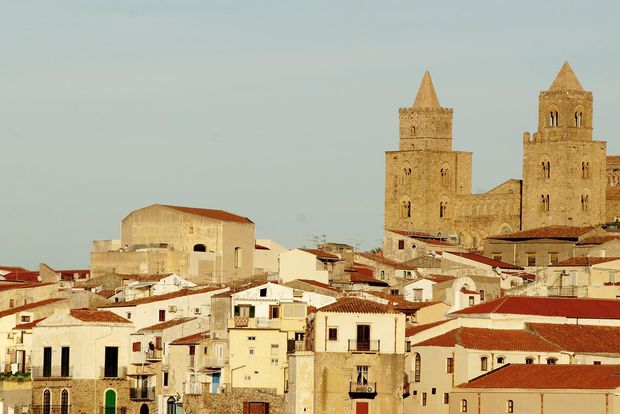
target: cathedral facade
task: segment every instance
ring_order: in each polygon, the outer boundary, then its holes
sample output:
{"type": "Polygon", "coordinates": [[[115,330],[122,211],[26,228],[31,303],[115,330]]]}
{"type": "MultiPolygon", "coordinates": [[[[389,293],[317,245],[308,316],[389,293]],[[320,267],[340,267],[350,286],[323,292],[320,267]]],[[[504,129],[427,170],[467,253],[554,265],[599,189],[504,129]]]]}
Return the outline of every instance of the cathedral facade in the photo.
{"type": "Polygon", "coordinates": [[[620,214],[620,157],[606,157],[606,142],[592,140],[592,93],[583,89],[569,65],[565,63],[548,90],[539,93],[538,129],[534,134],[523,133],[523,178],[507,180],[483,194],[472,194],[472,153],[452,150],[452,109],[440,106],[429,72],[425,73],[412,107],[399,109],[400,127],[399,151],[386,151],[385,229],[428,233],[451,239],[472,248],[479,248],[486,236],[553,225],[582,226],[597,225],[617,219],[620,214]]]}

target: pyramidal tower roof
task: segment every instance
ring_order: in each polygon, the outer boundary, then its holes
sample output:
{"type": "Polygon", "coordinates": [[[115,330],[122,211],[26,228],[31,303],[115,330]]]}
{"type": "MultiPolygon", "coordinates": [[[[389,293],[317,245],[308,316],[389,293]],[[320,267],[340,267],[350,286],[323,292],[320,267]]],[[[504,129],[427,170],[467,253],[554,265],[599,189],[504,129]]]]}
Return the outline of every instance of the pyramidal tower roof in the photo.
{"type": "Polygon", "coordinates": [[[413,104],[413,108],[440,108],[440,106],[431,77],[429,71],[426,71],[421,81],[420,86],[413,104]]]}
{"type": "Polygon", "coordinates": [[[549,91],[567,90],[571,90],[584,91],[581,85],[569,64],[566,60],[563,65],[549,89],[549,91]]]}

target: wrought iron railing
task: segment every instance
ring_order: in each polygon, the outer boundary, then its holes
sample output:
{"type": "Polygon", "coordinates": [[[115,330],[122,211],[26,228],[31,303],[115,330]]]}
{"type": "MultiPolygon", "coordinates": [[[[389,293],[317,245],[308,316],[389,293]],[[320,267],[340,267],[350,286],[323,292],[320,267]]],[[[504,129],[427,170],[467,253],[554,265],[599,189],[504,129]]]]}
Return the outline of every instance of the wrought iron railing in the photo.
{"type": "Polygon", "coordinates": [[[133,388],[133,386],[130,390],[130,399],[135,400],[155,400],[155,387],[139,387],[133,388]]]}
{"type": "Polygon", "coordinates": [[[32,378],[71,378],[73,366],[34,366],[31,368],[32,372],[32,378]]]}
{"type": "Polygon", "coordinates": [[[355,352],[355,351],[360,352],[378,352],[380,348],[380,340],[366,340],[348,339],[348,350],[355,352]]]}
{"type": "Polygon", "coordinates": [[[350,388],[349,392],[353,394],[377,394],[376,387],[376,382],[350,382],[350,388]]]}

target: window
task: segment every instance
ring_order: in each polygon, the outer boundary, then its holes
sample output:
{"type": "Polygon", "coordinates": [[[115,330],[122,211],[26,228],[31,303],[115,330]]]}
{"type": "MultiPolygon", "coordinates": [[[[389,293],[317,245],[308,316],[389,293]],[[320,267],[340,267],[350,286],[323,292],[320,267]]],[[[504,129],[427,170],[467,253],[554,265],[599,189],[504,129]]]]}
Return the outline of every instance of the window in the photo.
{"type": "Polygon", "coordinates": [[[541,172],[542,178],[550,178],[550,162],[548,161],[543,161],[541,164],[541,172]]]}
{"type": "Polygon", "coordinates": [[[421,404],[422,406],[426,406],[427,404],[427,393],[425,392],[422,393],[421,404]]]}
{"type": "Polygon", "coordinates": [[[582,162],[581,166],[582,172],[582,177],[583,179],[587,179],[590,177],[589,170],[589,162],[582,162]]]}
{"type": "Polygon", "coordinates": [[[399,290],[397,289],[391,289],[390,292],[390,294],[395,296],[399,296],[399,290]]]}
{"type": "Polygon", "coordinates": [[[448,357],[446,360],[446,372],[449,373],[453,373],[454,371],[454,360],[452,357],[448,357]]]}
{"type": "Polygon", "coordinates": [[[434,395],[436,395],[436,389],[434,386],[431,390],[431,394],[434,395]]]}
{"type": "Polygon", "coordinates": [[[526,253],[527,266],[529,266],[531,267],[536,265],[536,254],[532,252],[527,252],[529,253],[526,253]]]}
{"type": "Polygon", "coordinates": [[[51,366],[52,352],[52,348],[50,347],[44,347],[43,350],[43,377],[51,377],[51,366]]]}
{"type": "Polygon", "coordinates": [[[487,371],[488,369],[488,359],[486,356],[482,356],[484,357],[481,357],[481,371],[487,371]]]}
{"type": "Polygon", "coordinates": [[[271,347],[271,355],[279,355],[279,345],[277,344],[272,344],[271,347]]]}
{"type": "Polygon", "coordinates": [[[132,345],[132,352],[140,352],[141,350],[141,342],[133,342],[132,345]]]}
{"type": "Polygon", "coordinates": [[[414,372],[414,382],[420,382],[421,370],[421,357],[419,353],[415,353],[414,372]]]}
{"type": "Polygon", "coordinates": [[[404,240],[398,240],[398,248],[399,250],[403,250],[404,248],[404,240]]]}
{"type": "Polygon", "coordinates": [[[588,211],[589,209],[589,196],[585,194],[581,196],[581,207],[582,211],[588,211]]]}
{"type": "Polygon", "coordinates": [[[61,392],[61,405],[60,414],[68,414],[69,412],[69,394],[67,389],[63,389],[61,392]]]}
{"type": "Polygon", "coordinates": [[[460,411],[463,412],[467,412],[467,400],[462,398],[461,403],[460,411]]]}
{"type": "Polygon", "coordinates": [[[381,280],[384,280],[385,278],[385,271],[383,270],[380,271],[380,276],[381,280]]]}
{"type": "Polygon", "coordinates": [[[267,288],[261,288],[259,291],[259,296],[262,297],[267,297],[267,288]]]}
{"type": "Polygon", "coordinates": [[[328,340],[331,341],[337,341],[338,337],[338,328],[334,327],[330,327],[329,329],[328,327],[328,340]]]}
{"type": "Polygon", "coordinates": [[[105,347],[105,352],[104,375],[105,378],[114,378],[118,377],[118,347],[105,347]]]}
{"type": "Polygon", "coordinates": [[[271,366],[278,366],[278,360],[279,362],[278,358],[272,358],[271,361],[271,366]]]}
{"type": "Polygon", "coordinates": [[[278,305],[270,305],[269,310],[269,318],[272,319],[278,319],[280,314],[280,310],[278,305]]]}
{"type": "Polygon", "coordinates": [[[69,377],[70,375],[70,348],[68,347],[62,347],[61,350],[61,377],[69,377]]]}
{"type": "Polygon", "coordinates": [[[555,365],[557,362],[557,358],[549,357],[551,358],[547,358],[546,361],[548,365],[555,365]]]}
{"type": "Polygon", "coordinates": [[[164,322],[165,321],[165,317],[166,311],[162,309],[161,308],[158,312],[158,319],[160,322],[164,322]]]}
{"type": "Polygon", "coordinates": [[[485,295],[485,291],[481,289],[480,291],[479,289],[480,299],[482,301],[484,301],[485,295]]]}
{"type": "Polygon", "coordinates": [[[130,320],[131,318],[131,312],[126,312],[126,319],[130,320]]]}
{"type": "Polygon", "coordinates": [[[474,306],[475,302],[475,300],[473,296],[469,296],[469,300],[468,302],[469,306],[474,306]]]}
{"type": "Polygon", "coordinates": [[[196,252],[206,252],[206,246],[203,244],[197,244],[193,246],[193,251],[196,252]]]}
{"type": "Polygon", "coordinates": [[[241,268],[242,266],[242,248],[240,247],[236,247],[234,250],[234,267],[237,268],[241,268]]]}
{"type": "Polygon", "coordinates": [[[368,383],[368,373],[369,367],[367,366],[357,366],[357,375],[356,380],[358,385],[367,385],[368,383]]]}
{"type": "Polygon", "coordinates": [[[559,123],[558,111],[551,111],[549,115],[550,115],[549,122],[549,126],[553,127],[557,127],[559,123]]]}
{"type": "Polygon", "coordinates": [[[169,375],[167,371],[164,371],[162,380],[163,382],[163,386],[166,387],[168,386],[168,383],[169,375]]]}
{"type": "Polygon", "coordinates": [[[449,393],[444,393],[443,396],[443,403],[445,404],[449,404],[449,393]]]}
{"type": "Polygon", "coordinates": [[[9,308],[11,308],[15,307],[15,299],[11,298],[9,301],[9,308]]]}
{"type": "Polygon", "coordinates": [[[575,117],[575,121],[574,126],[577,127],[581,127],[582,125],[582,116],[583,116],[582,112],[575,112],[574,119],[575,117]]]}
{"type": "Polygon", "coordinates": [[[558,252],[550,252],[548,253],[549,259],[549,264],[557,264],[559,260],[559,256],[558,252]]]}
{"type": "Polygon", "coordinates": [[[525,359],[525,363],[528,364],[533,364],[534,362],[534,358],[532,357],[526,357],[525,359]]]}
{"type": "Polygon", "coordinates": [[[497,363],[500,364],[504,364],[505,362],[505,358],[502,356],[498,356],[497,359],[497,363]]]}
{"type": "Polygon", "coordinates": [[[166,414],[176,414],[176,402],[175,398],[171,396],[166,401],[166,414]]]}
{"type": "Polygon", "coordinates": [[[405,346],[406,344],[405,350],[406,348],[406,352],[411,352],[411,341],[409,340],[407,340],[405,346]]]}
{"type": "Polygon", "coordinates": [[[43,414],[51,414],[51,393],[49,389],[46,389],[43,394],[43,414]]]}
{"type": "Polygon", "coordinates": [[[601,361],[599,360],[595,360],[594,362],[593,360],[593,365],[601,365],[601,361]]]}
{"type": "Polygon", "coordinates": [[[492,259],[498,261],[502,261],[502,253],[500,252],[493,252],[492,254],[491,252],[492,259]]]}
{"type": "Polygon", "coordinates": [[[514,413],[514,404],[513,400],[508,400],[507,403],[507,413],[514,413]]]}
{"type": "Polygon", "coordinates": [[[446,217],[447,213],[447,205],[448,203],[444,201],[442,201],[441,203],[440,201],[439,217],[442,218],[446,217]]]}
{"type": "Polygon", "coordinates": [[[20,317],[20,321],[23,323],[25,323],[30,322],[31,318],[29,315],[21,315],[20,317]]]}
{"type": "Polygon", "coordinates": [[[609,283],[611,284],[615,284],[616,278],[616,273],[612,271],[608,273],[609,283]]]}
{"type": "Polygon", "coordinates": [[[254,318],[255,316],[255,307],[251,305],[235,305],[234,308],[234,316],[239,316],[243,317],[254,318]]]}
{"type": "Polygon", "coordinates": [[[253,356],[255,353],[255,348],[251,347],[247,350],[249,351],[249,355],[253,356]]]}
{"type": "Polygon", "coordinates": [[[412,290],[413,294],[413,301],[422,301],[423,299],[423,289],[414,289],[412,290]]]}
{"type": "Polygon", "coordinates": [[[401,218],[410,218],[411,216],[411,202],[407,200],[406,200],[402,202],[401,207],[401,212],[400,214],[401,218]]]}
{"type": "Polygon", "coordinates": [[[256,340],[256,337],[254,336],[248,336],[247,339],[248,341],[252,341],[256,340]]]}

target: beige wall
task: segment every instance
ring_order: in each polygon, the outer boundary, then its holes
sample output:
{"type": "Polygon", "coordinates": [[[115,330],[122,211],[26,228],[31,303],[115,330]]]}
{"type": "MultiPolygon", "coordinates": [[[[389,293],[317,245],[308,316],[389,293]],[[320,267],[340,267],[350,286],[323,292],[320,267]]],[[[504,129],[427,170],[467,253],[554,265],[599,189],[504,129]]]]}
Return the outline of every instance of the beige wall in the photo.
{"type": "Polygon", "coordinates": [[[321,261],[317,259],[315,255],[299,249],[294,249],[280,254],[279,260],[280,264],[279,273],[280,279],[282,283],[286,283],[296,279],[308,279],[327,284],[329,283],[329,272],[326,267],[321,261]]]}

